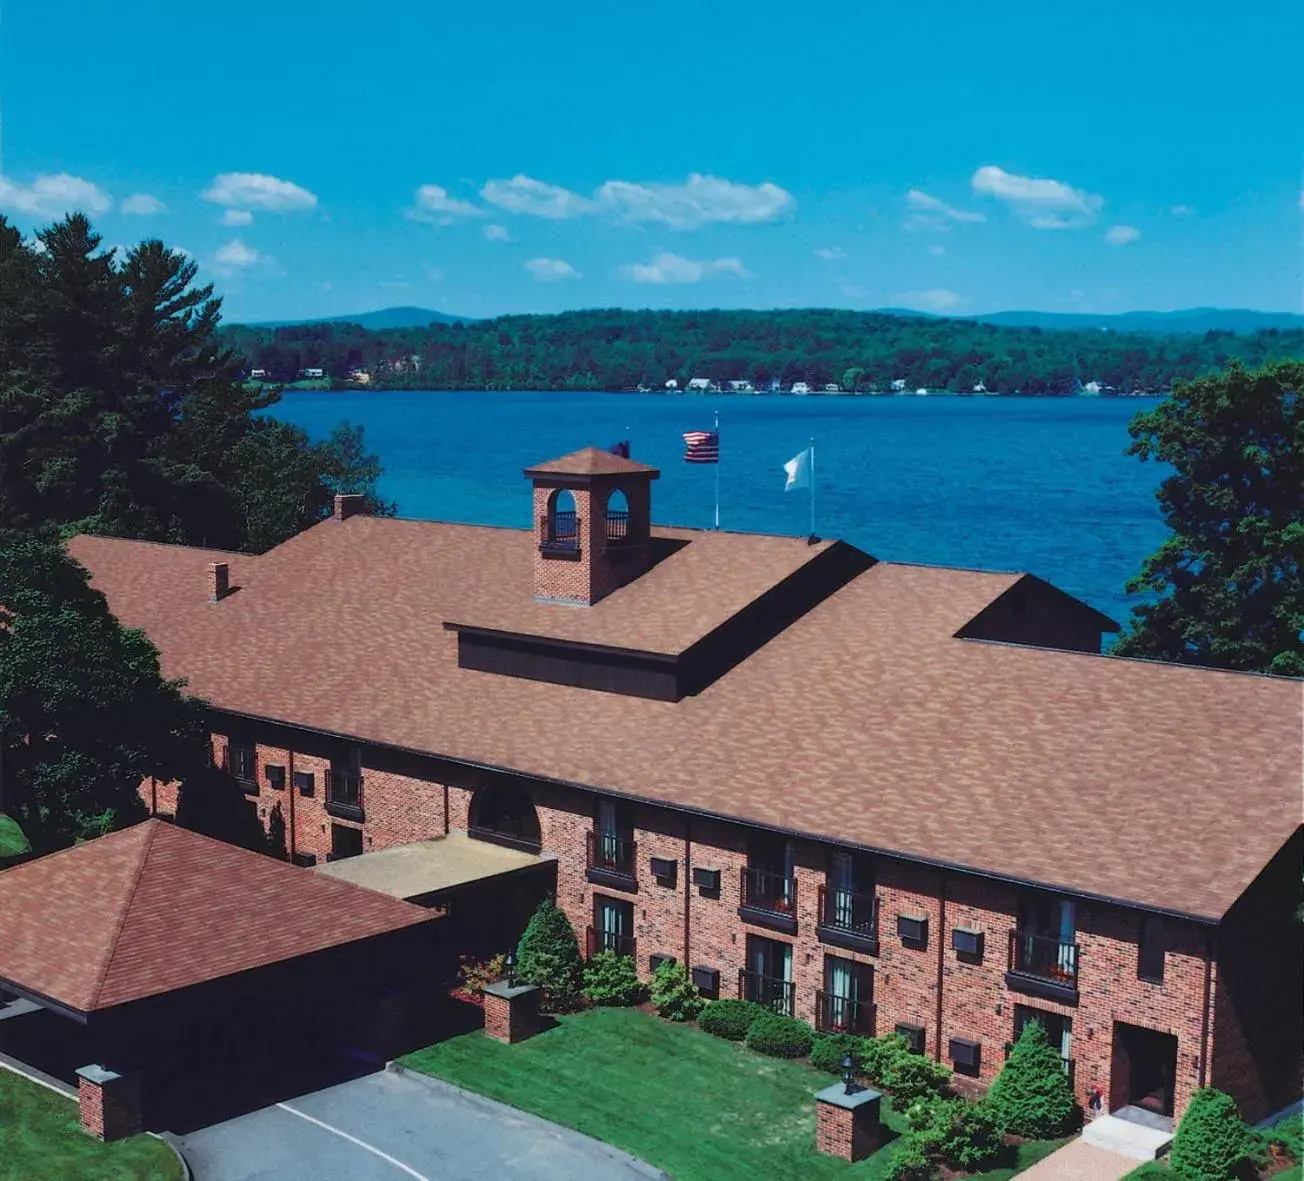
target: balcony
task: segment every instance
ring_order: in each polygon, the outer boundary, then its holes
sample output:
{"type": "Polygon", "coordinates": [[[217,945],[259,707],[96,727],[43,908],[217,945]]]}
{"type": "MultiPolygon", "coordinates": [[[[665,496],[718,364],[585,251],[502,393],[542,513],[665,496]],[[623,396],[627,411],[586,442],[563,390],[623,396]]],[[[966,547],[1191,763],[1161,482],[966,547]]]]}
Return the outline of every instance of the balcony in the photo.
{"type": "Polygon", "coordinates": [[[581,554],[580,540],[581,518],[573,511],[559,511],[540,516],[540,538],[539,551],[542,556],[578,560],[581,554]]]}
{"type": "Polygon", "coordinates": [[[328,814],[338,818],[360,821],[365,819],[363,807],[362,784],[362,776],[358,772],[331,770],[327,776],[325,800],[325,809],[328,814]]]}
{"type": "Polygon", "coordinates": [[[739,973],[739,998],[756,1002],[777,1013],[790,1017],[794,1015],[795,986],[793,982],[741,969],[739,973]]]}
{"type": "Polygon", "coordinates": [[[636,959],[636,948],[637,942],[635,937],[596,929],[590,925],[586,932],[586,958],[591,960],[598,954],[605,951],[610,951],[620,956],[627,956],[636,959]]]}
{"type": "Polygon", "coordinates": [[[606,541],[609,546],[626,545],[630,540],[630,513],[625,510],[609,510],[606,515],[606,541]]]}
{"type": "Polygon", "coordinates": [[[748,867],[741,869],[739,917],[748,923],[791,934],[797,932],[797,883],[794,878],[757,868],[748,867]]]}
{"type": "Polygon", "coordinates": [[[1013,990],[1069,1004],[1078,1004],[1078,981],[1079,949],[1078,944],[1063,941],[1056,937],[1015,930],[1010,934],[1008,969],[1005,976],[1006,986],[1013,990]]]}
{"type": "Polygon", "coordinates": [[[587,855],[586,862],[586,877],[589,882],[627,892],[637,892],[636,868],[637,860],[637,845],[635,841],[611,834],[590,832],[586,836],[587,855]]]}
{"type": "Polygon", "coordinates": [[[846,1033],[873,1037],[875,1033],[875,1006],[870,1002],[864,1002],[821,991],[816,991],[815,1029],[821,1033],[846,1033]]]}
{"type": "Polygon", "coordinates": [[[877,954],[879,950],[879,904],[876,896],[821,886],[819,890],[817,938],[823,943],[869,954],[877,954]]]}

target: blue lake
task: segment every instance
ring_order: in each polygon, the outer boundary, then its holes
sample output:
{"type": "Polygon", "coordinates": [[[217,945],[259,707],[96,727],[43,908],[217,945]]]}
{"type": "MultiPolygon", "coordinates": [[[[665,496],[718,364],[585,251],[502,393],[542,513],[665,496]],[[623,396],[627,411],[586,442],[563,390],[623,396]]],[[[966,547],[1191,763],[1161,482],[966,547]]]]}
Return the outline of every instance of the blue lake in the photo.
{"type": "Polygon", "coordinates": [[[716,470],[683,462],[682,432],[710,428],[718,410],[721,436],[719,491],[722,528],[805,535],[810,525],[806,492],[784,492],[782,464],[816,439],[816,532],[825,537],[841,537],[884,559],[1035,572],[1123,621],[1130,605],[1122,587],[1166,534],[1153,495],[1164,470],[1126,455],[1129,419],[1156,403],[1149,399],[751,397],[394,391],[395,392],[289,392],[273,412],[319,438],[343,419],[365,426],[368,447],[384,461],[383,494],[397,502],[402,516],[523,527],[530,524],[530,500],[521,469],[586,445],[631,439],[633,458],[662,468],[654,490],[654,519],[663,524],[710,526],[713,517],[716,470]]]}

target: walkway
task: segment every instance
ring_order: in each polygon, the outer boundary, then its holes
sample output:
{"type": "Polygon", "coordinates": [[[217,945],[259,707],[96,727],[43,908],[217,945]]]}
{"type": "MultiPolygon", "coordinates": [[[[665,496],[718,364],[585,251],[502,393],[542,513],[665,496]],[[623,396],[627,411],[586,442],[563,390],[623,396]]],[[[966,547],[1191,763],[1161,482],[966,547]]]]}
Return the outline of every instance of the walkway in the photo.
{"type": "Polygon", "coordinates": [[[658,1170],[608,1145],[425,1076],[387,1070],[294,1099],[188,1134],[176,1141],[198,1181],[405,1181],[657,1181],[665,1177],[658,1170]]]}
{"type": "Polygon", "coordinates": [[[1139,1162],[1122,1155],[1096,1146],[1079,1139],[1074,1139],[1019,1175],[1019,1181],[1118,1181],[1137,1166],[1139,1162]]]}

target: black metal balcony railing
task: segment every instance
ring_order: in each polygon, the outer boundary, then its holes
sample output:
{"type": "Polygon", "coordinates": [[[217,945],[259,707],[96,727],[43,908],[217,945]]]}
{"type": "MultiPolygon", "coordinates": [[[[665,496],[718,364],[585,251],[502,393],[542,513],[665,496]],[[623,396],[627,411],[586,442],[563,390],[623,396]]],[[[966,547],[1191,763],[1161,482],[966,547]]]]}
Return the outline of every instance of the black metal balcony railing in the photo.
{"type": "Polygon", "coordinates": [[[818,936],[822,942],[875,954],[878,950],[879,930],[879,902],[876,896],[822,885],[819,889],[818,907],[819,921],[818,936]]]}
{"type": "Polygon", "coordinates": [[[794,1016],[795,986],[793,982],[741,969],[739,973],[739,996],[743,999],[753,1001],[783,1015],[794,1016]]]}
{"type": "Polygon", "coordinates": [[[578,553],[580,546],[580,534],[581,520],[575,511],[557,511],[540,517],[541,542],[540,550],[545,553],[578,553]]]}
{"type": "Polygon", "coordinates": [[[618,545],[626,543],[629,539],[630,514],[627,510],[607,511],[606,518],[606,540],[609,545],[618,545]]]}
{"type": "Polygon", "coordinates": [[[867,1036],[875,1036],[875,1006],[870,1002],[844,997],[824,991],[816,991],[816,1031],[823,1033],[848,1033],[867,1036]]]}
{"type": "Polygon", "coordinates": [[[624,890],[634,890],[636,886],[637,842],[618,835],[599,832],[588,832],[586,836],[586,876],[589,881],[624,890]]]}
{"type": "Polygon", "coordinates": [[[795,878],[758,868],[744,867],[740,874],[740,901],[739,914],[745,921],[794,934],[797,928],[797,883],[795,878]]]}
{"type": "Polygon", "coordinates": [[[328,813],[340,817],[359,820],[363,818],[363,776],[357,772],[332,770],[327,774],[325,804],[328,813]]]}
{"type": "Polygon", "coordinates": [[[1006,975],[1007,986],[1017,990],[1073,1003],[1078,999],[1079,948],[1076,943],[1065,941],[1057,937],[1017,930],[1010,933],[1008,969],[1006,975]]]}
{"type": "Polygon", "coordinates": [[[636,957],[636,937],[615,932],[596,929],[590,926],[586,933],[586,958],[591,959],[601,952],[610,951],[620,956],[636,957]]]}

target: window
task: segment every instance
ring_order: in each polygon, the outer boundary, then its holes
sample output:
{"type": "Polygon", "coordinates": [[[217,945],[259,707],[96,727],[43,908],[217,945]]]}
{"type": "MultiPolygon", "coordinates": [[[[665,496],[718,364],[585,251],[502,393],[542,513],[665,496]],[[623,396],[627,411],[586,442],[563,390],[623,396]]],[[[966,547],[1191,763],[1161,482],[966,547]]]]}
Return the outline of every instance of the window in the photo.
{"type": "Polygon", "coordinates": [[[363,835],[360,829],[332,823],[331,830],[332,847],[329,860],[338,860],[350,857],[361,855],[363,851],[363,835]]]}
{"type": "Polygon", "coordinates": [[[228,744],[228,759],[227,768],[232,776],[239,780],[252,783],[256,782],[257,774],[256,749],[252,743],[232,741],[228,744]]]}
{"type": "Polygon", "coordinates": [[[1012,970],[1023,975],[1057,983],[1065,987],[1076,988],[1077,958],[1075,905],[1072,899],[1041,893],[1025,895],[1020,902],[1017,931],[1012,941],[1012,970]]]}
{"type": "Polygon", "coordinates": [[[607,499],[605,512],[606,522],[605,534],[607,545],[624,545],[630,540],[630,515],[628,498],[622,490],[614,489],[607,499]]]}
{"type": "Polygon", "coordinates": [[[286,781],[286,768],[282,765],[267,765],[265,769],[268,785],[274,790],[284,790],[286,781]]]}
{"type": "Polygon", "coordinates": [[[344,765],[336,764],[327,772],[325,784],[326,807],[327,813],[347,819],[360,820],[364,819],[363,804],[363,780],[360,753],[355,747],[349,754],[347,761],[344,765]]]}
{"type": "Polygon", "coordinates": [[[746,999],[755,1001],[785,1015],[792,1016],[794,1012],[794,988],[792,970],[792,947],[788,943],[748,934],[746,945],[746,966],[740,973],[740,994],[746,999]]]}
{"type": "Polygon", "coordinates": [[[469,835],[475,838],[536,852],[542,847],[538,818],[529,795],[524,789],[509,783],[497,783],[479,790],[473,799],[470,812],[469,835]]]}
{"type": "Polygon", "coordinates": [[[315,793],[315,775],[311,772],[295,772],[292,780],[294,788],[304,797],[312,797],[315,793]]]}
{"type": "Polygon", "coordinates": [[[796,883],[793,873],[793,844],[785,839],[758,834],[750,839],[748,845],[748,866],[742,870],[740,918],[792,934],[796,932],[796,883]]]}
{"type": "Polygon", "coordinates": [[[633,927],[633,905],[628,901],[595,894],[593,905],[593,926],[589,929],[588,954],[590,958],[602,951],[612,951],[621,956],[634,956],[636,946],[633,927]]]}
{"type": "Polygon", "coordinates": [[[822,1032],[847,1032],[872,1036],[873,992],[873,966],[828,954],[824,958],[824,988],[817,996],[817,1028],[822,1032]]]}
{"type": "Polygon", "coordinates": [[[1164,978],[1165,960],[1165,931],[1162,917],[1157,915],[1144,915],[1141,920],[1138,951],[1138,977],[1143,980],[1161,984],[1164,978]]]}
{"type": "Polygon", "coordinates": [[[542,546],[543,550],[579,550],[579,523],[574,494],[566,489],[559,489],[549,498],[545,520],[542,546]]]}

